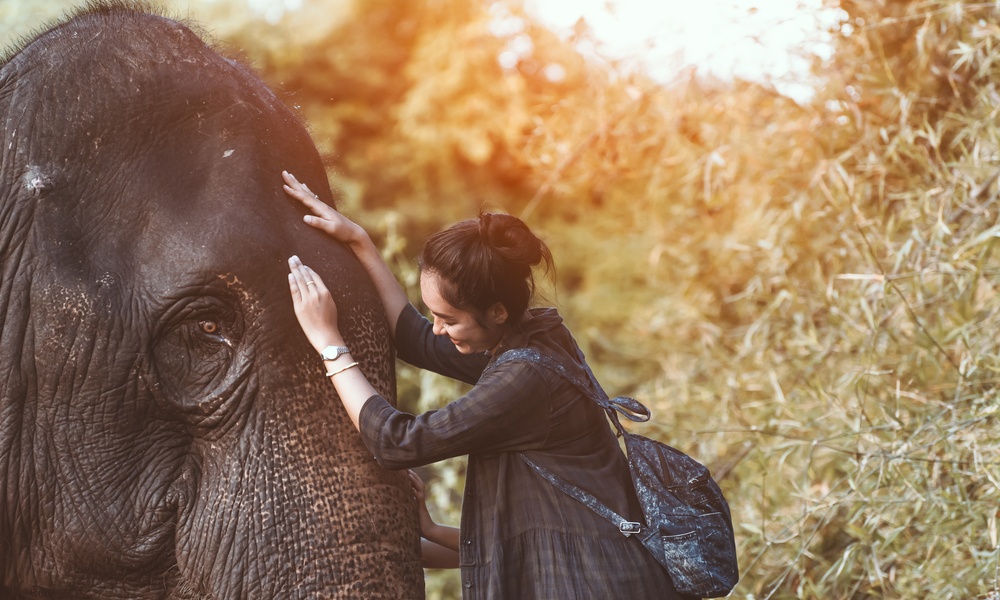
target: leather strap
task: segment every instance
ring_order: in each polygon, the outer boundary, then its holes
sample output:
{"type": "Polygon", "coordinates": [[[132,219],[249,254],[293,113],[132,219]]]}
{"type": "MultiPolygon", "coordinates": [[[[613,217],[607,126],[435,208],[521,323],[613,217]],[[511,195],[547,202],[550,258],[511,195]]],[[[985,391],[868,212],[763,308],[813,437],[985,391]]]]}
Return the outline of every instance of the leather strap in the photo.
{"type": "Polygon", "coordinates": [[[523,452],[517,452],[518,456],[557,489],[578,501],[619,529],[626,537],[632,534],[641,532],[641,523],[629,521],[601,502],[591,494],[560,477],[531,460],[523,452]]]}

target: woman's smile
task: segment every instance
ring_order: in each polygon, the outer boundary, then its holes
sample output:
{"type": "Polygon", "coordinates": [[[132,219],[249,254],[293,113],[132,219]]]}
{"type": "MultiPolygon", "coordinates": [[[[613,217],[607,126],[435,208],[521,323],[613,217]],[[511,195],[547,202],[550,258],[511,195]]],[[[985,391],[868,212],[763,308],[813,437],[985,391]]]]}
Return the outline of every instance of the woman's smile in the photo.
{"type": "Polygon", "coordinates": [[[433,332],[437,335],[447,336],[453,345],[463,354],[469,354],[488,351],[496,346],[500,339],[500,331],[483,326],[472,312],[458,308],[450,304],[442,295],[440,277],[432,272],[421,273],[420,283],[422,300],[433,315],[433,332]]]}

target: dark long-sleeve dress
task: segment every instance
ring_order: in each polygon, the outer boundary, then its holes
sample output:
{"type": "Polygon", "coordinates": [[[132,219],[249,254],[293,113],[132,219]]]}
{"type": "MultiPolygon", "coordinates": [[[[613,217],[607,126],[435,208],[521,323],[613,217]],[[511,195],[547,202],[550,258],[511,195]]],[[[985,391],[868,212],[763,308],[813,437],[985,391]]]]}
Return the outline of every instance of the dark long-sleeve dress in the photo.
{"type": "MultiPolygon", "coordinates": [[[[465,395],[438,409],[415,416],[398,410],[378,395],[367,400],[359,416],[362,438],[379,463],[390,470],[414,467],[460,455],[469,455],[461,523],[460,562],[464,599],[575,599],[608,598],[661,599],[680,598],[662,567],[646,552],[636,538],[628,538],[603,519],[541,478],[514,452],[523,451],[536,462],[595,495],[620,514],[641,520],[629,477],[627,463],[603,411],[561,379],[528,363],[508,363],[483,373],[493,357],[480,354],[462,355],[446,337],[434,336],[430,323],[410,305],[400,315],[396,332],[397,353],[406,362],[476,385],[465,395]]],[[[558,361],[586,381],[581,352],[555,309],[532,309],[520,330],[506,339],[502,349],[530,347],[558,361]]]]}

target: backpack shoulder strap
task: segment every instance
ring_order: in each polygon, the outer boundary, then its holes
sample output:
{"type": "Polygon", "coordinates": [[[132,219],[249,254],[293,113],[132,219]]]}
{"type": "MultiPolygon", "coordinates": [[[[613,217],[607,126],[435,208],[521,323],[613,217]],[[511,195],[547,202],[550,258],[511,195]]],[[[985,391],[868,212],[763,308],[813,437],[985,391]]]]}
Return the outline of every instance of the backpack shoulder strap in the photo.
{"type": "Polygon", "coordinates": [[[627,537],[633,534],[642,532],[642,523],[630,521],[619,515],[612,509],[588,492],[569,482],[534,462],[521,452],[517,452],[518,456],[537,473],[558,490],[573,498],[609,522],[627,537]]]}
{"type": "MultiPolygon", "coordinates": [[[[651,414],[647,407],[633,398],[622,396],[612,398],[602,397],[590,387],[566,369],[563,365],[531,348],[515,348],[502,353],[496,360],[490,368],[512,362],[525,362],[535,364],[545,368],[557,374],[577,388],[582,394],[607,411],[616,428],[621,435],[624,431],[618,419],[619,414],[634,422],[644,422],[650,420],[651,414]]],[[[597,390],[603,391],[590,371],[588,366],[588,372],[597,390]]]]}

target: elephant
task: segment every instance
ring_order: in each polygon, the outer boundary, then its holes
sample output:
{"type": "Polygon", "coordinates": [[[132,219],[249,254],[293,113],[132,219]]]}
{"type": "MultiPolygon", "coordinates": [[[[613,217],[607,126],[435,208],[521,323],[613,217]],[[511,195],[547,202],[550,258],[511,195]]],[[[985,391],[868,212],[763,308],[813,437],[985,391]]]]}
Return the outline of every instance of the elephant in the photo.
{"type": "Polygon", "coordinates": [[[0,598],[423,598],[416,500],[404,474],[380,469],[355,432],[293,314],[285,260],[295,253],[321,273],[340,307],[341,326],[356,360],[381,394],[395,402],[394,352],[382,308],[371,281],[350,251],[303,223],[304,208],[282,192],[281,170],[290,168],[326,202],[337,204],[321,158],[300,118],[248,67],[216,50],[189,26],[126,0],[91,3],[14,50],[0,63],[0,117],[2,125],[0,208],[0,598]]]}

